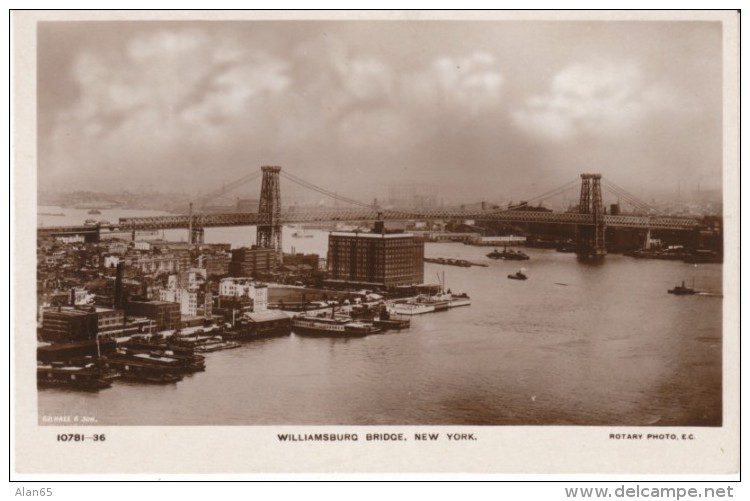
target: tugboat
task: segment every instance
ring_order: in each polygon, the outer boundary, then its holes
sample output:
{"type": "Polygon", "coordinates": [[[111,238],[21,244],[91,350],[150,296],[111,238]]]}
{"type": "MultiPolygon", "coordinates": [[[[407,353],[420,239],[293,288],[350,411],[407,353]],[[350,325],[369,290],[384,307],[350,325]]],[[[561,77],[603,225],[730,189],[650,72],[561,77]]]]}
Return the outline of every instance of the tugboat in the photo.
{"type": "Polygon", "coordinates": [[[508,279],[521,280],[527,280],[528,277],[523,273],[523,270],[518,270],[515,274],[511,274],[507,276],[508,279]]]}
{"type": "Polygon", "coordinates": [[[678,285],[673,288],[668,290],[668,293],[678,295],[693,295],[699,292],[693,288],[685,286],[684,279],[681,285],[678,285]]]}

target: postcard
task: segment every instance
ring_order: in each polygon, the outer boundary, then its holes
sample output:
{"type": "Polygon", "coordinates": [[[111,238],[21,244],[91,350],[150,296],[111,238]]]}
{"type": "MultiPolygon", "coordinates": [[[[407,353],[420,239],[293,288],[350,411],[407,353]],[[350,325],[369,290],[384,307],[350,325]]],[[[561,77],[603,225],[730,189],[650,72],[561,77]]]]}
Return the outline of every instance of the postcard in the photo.
{"type": "Polygon", "coordinates": [[[739,106],[738,12],[732,11],[247,11],[18,11],[13,13],[13,234],[11,362],[13,475],[193,475],[430,473],[485,474],[731,475],[739,473],[739,106]]]}

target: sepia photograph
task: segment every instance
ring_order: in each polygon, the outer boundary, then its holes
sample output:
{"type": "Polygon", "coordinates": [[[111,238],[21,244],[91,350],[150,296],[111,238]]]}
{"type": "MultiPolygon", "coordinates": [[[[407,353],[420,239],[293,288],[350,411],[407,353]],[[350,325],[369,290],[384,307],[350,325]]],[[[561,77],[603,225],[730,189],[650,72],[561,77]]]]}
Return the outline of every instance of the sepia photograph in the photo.
{"type": "MultiPolygon", "coordinates": [[[[202,436],[201,441],[225,443],[236,433],[250,433],[246,447],[281,448],[285,456],[303,455],[303,447],[322,447],[323,456],[346,450],[374,456],[352,462],[355,471],[389,470],[389,465],[367,466],[386,447],[388,455],[446,453],[455,444],[464,471],[517,471],[505,460],[483,459],[505,436],[524,442],[595,434],[594,454],[661,452],[680,455],[701,446],[723,461],[704,465],[697,453],[683,465],[693,473],[733,472],[738,464],[739,283],[737,111],[729,105],[738,90],[735,11],[624,13],[421,12],[331,13],[131,13],[16,12],[22,50],[33,62],[18,90],[27,156],[16,152],[15,169],[27,194],[16,185],[15,225],[23,224],[21,265],[14,267],[16,298],[24,298],[14,329],[16,422],[30,441],[70,452],[77,441],[91,451],[124,446],[124,435],[202,436]]],[[[97,466],[96,456],[72,466],[60,457],[39,459],[31,446],[23,449],[23,472],[131,471],[136,460],[97,466]]],[[[537,457],[515,463],[529,471],[592,471],[601,462],[593,455],[582,467],[537,457]]],[[[305,460],[276,471],[342,471],[305,460]]],[[[448,459],[435,466],[393,466],[400,471],[446,470],[458,464],[448,459]]],[[[621,459],[612,467],[643,471],[646,463],[621,459]]],[[[242,467],[215,466],[196,471],[243,472],[242,467]]]]}

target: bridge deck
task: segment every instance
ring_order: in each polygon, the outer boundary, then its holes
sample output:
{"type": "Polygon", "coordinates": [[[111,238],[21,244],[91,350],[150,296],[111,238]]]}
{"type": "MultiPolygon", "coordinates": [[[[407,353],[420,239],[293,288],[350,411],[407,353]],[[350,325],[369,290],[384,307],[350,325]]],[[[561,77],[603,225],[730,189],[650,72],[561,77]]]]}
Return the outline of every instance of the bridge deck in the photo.
{"type": "MultiPolygon", "coordinates": [[[[329,222],[352,222],[382,219],[388,221],[458,219],[515,223],[540,223],[594,225],[593,216],[589,214],[563,213],[534,211],[503,211],[436,210],[424,211],[414,210],[404,211],[398,210],[337,209],[333,210],[286,210],[281,213],[280,224],[291,224],[329,222]]],[[[690,230],[700,227],[698,219],[656,216],[616,215],[604,215],[603,220],[605,226],[673,230],[690,230]]],[[[118,223],[101,226],[102,229],[125,231],[140,230],[184,229],[189,227],[189,215],[184,215],[125,218],[120,218],[118,223]]],[[[193,214],[193,227],[221,227],[262,225],[271,223],[268,217],[264,217],[256,213],[227,213],[211,214],[193,214]]],[[[100,226],[85,226],[43,227],[38,229],[38,233],[47,235],[96,232],[100,226]]]]}

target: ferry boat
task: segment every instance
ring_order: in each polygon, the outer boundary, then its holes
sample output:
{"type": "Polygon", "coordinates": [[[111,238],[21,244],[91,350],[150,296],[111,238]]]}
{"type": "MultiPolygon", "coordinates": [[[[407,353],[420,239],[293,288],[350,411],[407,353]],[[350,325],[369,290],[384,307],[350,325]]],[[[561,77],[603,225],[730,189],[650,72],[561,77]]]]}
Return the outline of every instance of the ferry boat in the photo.
{"type": "Polygon", "coordinates": [[[110,387],[112,383],[111,380],[117,375],[112,373],[107,373],[95,367],[66,366],[60,363],[53,363],[49,365],[37,365],[37,383],[38,387],[67,387],[88,390],[96,390],[110,387]]]}
{"type": "Polygon", "coordinates": [[[399,302],[393,303],[389,308],[389,312],[401,315],[416,315],[433,312],[435,311],[435,307],[433,304],[425,302],[421,302],[414,300],[415,301],[399,302]]]}
{"type": "Polygon", "coordinates": [[[380,329],[368,323],[353,320],[347,316],[336,315],[332,317],[328,316],[320,316],[309,314],[303,314],[297,316],[292,319],[292,330],[295,334],[304,335],[331,337],[362,337],[380,332],[380,329]]]}
{"type": "Polygon", "coordinates": [[[434,295],[421,295],[405,301],[397,301],[392,303],[389,307],[389,313],[404,315],[416,315],[433,312],[441,311],[445,311],[451,308],[471,305],[471,298],[465,293],[459,294],[455,294],[448,292],[434,295]]]}
{"type": "Polygon", "coordinates": [[[493,259],[514,260],[528,260],[531,258],[529,256],[521,251],[517,251],[510,249],[505,248],[502,252],[496,249],[492,252],[486,255],[489,258],[493,259]]]}

